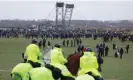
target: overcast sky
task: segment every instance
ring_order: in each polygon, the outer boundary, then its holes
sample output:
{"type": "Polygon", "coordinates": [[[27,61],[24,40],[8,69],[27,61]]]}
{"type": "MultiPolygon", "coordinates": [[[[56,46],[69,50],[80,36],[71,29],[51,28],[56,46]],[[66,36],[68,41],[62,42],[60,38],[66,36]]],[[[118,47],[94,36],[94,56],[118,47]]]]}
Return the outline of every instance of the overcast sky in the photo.
{"type": "MultiPolygon", "coordinates": [[[[73,14],[72,19],[90,20],[125,20],[123,19],[129,20],[133,20],[133,1],[79,1],[73,0],[75,1],[69,1],[65,0],[66,3],[74,3],[75,5],[74,11],[73,14]]],[[[55,20],[55,5],[56,1],[0,1],[0,19],[24,19],[28,20],[33,19],[46,19],[46,16],[48,20],[49,19],[55,20]],[[48,17],[48,15],[51,11],[51,13],[48,17]]]]}

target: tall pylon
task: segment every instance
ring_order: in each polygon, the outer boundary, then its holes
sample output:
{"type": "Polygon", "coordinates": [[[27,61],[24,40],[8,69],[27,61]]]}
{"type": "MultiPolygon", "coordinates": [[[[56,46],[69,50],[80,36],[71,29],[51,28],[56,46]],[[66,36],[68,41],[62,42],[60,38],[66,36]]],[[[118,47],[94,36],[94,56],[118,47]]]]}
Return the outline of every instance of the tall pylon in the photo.
{"type": "Polygon", "coordinates": [[[67,4],[66,3],[65,8],[64,21],[64,26],[67,28],[69,28],[71,23],[72,14],[73,12],[74,4],[67,4]]]}
{"type": "Polygon", "coordinates": [[[64,3],[62,2],[56,2],[56,27],[58,28],[59,27],[63,27],[64,21],[63,23],[64,13],[64,3]]]}

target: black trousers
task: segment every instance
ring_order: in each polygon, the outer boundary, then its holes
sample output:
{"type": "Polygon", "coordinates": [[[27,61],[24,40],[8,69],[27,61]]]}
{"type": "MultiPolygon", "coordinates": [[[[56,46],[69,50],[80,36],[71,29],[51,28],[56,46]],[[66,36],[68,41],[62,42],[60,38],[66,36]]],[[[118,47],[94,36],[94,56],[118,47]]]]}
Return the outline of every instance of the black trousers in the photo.
{"type": "Polygon", "coordinates": [[[27,59],[24,59],[24,63],[26,63],[27,59]]]}
{"type": "Polygon", "coordinates": [[[108,51],[105,51],[105,56],[108,56],[108,51]]]}
{"type": "Polygon", "coordinates": [[[128,53],[128,49],[126,49],[127,55],[128,53]]]}
{"type": "Polygon", "coordinates": [[[102,72],[101,65],[102,64],[99,64],[98,69],[99,72],[102,72]]]}
{"type": "Polygon", "coordinates": [[[121,52],[120,55],[120,59],[122,59],[123,54],[121,52]]]}
{"type": "Polygon", "coordinates": [[[41,64],[37,62],[34,62],[30,60],[26,61],[31,64],[33,68],[40,67],[41,67],[41,64]]]}

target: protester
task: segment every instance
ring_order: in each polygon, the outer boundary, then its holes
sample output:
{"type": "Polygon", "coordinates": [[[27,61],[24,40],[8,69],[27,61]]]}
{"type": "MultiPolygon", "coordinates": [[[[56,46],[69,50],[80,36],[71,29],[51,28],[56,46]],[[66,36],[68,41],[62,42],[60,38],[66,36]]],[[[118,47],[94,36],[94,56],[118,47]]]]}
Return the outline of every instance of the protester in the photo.
{"type": "Polygon", "coordinates": [[[129,43],[126,47],[126,52],[128,55],[129,47],[129,43]]]}
{"type": "Polygon", "coordinates": [[[67,47],[69,46],[69,40],[66,41],[67,47]]]}
{"type": "Polygon", "coordinates": [[[114,57],[117,58],[118,58],[119,52],[117,45],[114,50],[114,57]]]}
{"type": "Polygon", "coordinates": [[[108,56],[109,48],[107,45],[105,48],[105,56],[108,56]]]}
{"type": "Polygon", "coordinates": [[[124,52],[123,48],[120,48],[120,58],[121,60],[124,52]]]}
{"type": "Polygon", "coordinates": [[[38,45],[41,50],[42,46],[42,42],[41,40],[38,44],[38,45]]]}
{"type": "Polygon", "coordinates": [[[97,58],[98,66],[98,71],[101,72],[102,72],[101,64],[103,64],[103,60],[101,56],[99,54],[97,58]]]}
{"type": "Polygon", "coordinates": [[[44,38],[42,43],[43,47],[44,49],[46,45],[46,39],[44,38]]]}

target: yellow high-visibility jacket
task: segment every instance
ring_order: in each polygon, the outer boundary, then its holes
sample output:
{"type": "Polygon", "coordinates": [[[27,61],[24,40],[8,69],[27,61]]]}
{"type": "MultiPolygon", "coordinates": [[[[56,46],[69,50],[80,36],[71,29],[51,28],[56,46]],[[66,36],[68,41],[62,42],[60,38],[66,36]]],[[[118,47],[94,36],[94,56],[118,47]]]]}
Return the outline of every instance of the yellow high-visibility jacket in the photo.
{"type": "Polygon", "coordinates": [[[13,74],[17,74],[16,73],[21,76],[22,79],[28,71],[34,68],[28,63],[20,63],[18,64],[13,68],[11,72],[12,76],[12,78],[16,76],[13,74]]]}
{"type": "Polygon", "coordinates": [[[86,73],[91,71],[93,75],[97,76],[101,76],[97,69],[98,69],[98,67],[97,58],[90,53],[92,52],[84,52],[84,54],[80,59],[80,72],[79,70],[78,75],[86,74],[86,73]]]}
{"type": "Polygon", "coordinates": [[[74,78],[76,77],[72,75],[65,65],[57,63],[53,63],[53,65],[51,62],[51,66],[52,64],[55,68],[56,67],[60,69],[63,76],[65,76],[74,78]]]}
{"type": "Polygon", "coordinates": [[[30,60],[34,62],[38,62],[40,60],[37,58],[41,58],[42,57],[42,53],[40,51],[39,47],[35,44],[30,44],[26,49],[25,54],[26,52],[27,58],[27,60],[30,60]]]}
{"type": "Polygon", "coordinates": [[[49,63],[56,63],[63,64],[67,63],[67,61],[64,57],[62,51],[62,49],[58,48],[55,47],[53,50],[51,50],[50,58],[51,62],[49,63]]]}
{"type": "Polygon", "coordinates": [[[52,72],[48,69],[44,67],[37,67],[39,68],[34,68],[27,73],[23,79],[24,80],[30,80],[31,77],[31,80],[54,80],[53,75],[52,77],[52,72]]]}

